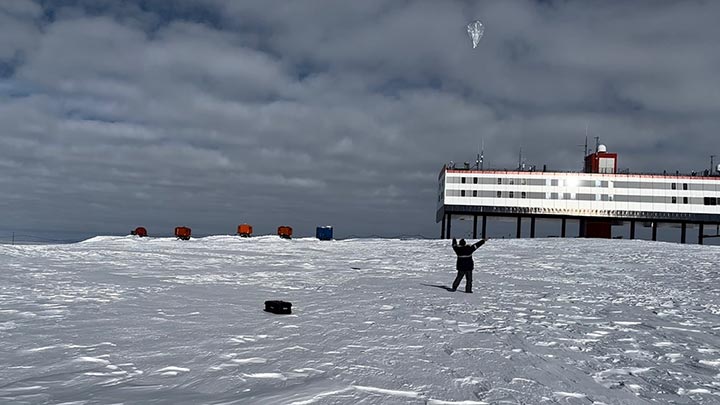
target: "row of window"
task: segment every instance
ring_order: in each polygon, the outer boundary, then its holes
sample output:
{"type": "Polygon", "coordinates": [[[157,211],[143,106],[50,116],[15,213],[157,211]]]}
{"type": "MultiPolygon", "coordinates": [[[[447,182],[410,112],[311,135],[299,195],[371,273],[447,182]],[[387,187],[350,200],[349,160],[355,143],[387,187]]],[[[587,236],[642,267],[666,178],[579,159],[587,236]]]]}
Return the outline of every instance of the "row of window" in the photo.
{"type": "MultiPolygon", "coordinates": [[[[628,195],[593,194],[583,193],[558,193],[528,192],[473,190],[447,190],[447,197],[470,197],[493,198],[547,199],[554,200],[600,201],[632,202],[647,203],[678,204],[686,204],[719,205],[720,198],[712,197],[697,198],[689,197],[644,196],[628,195]]],[[[443,200],[443,194],[440,194],[439,200],[443,200]]]]}
{"type": "MultiPolygon", "coordinates": [[[[691,219],[694,214],[682,212],[658,212],[618,210],[606,210],[592,209],[572,208],[571,212],[576,215],[580,214],[594,216],[603,216],[620,217],[644,219],[649,217],[659,219],[675,219],[682,218],[691,219]]],[[[483,212],[491,212],[503,214],[509,213],[518,214],[568,214],[569,210],[564,208],[540,207],[507,207],[492,206],[483,208],[483,212]]]]}
{"type": "MultiPolygon", "coordinates": [[[[501,178],[479,177],[448,177],[446,181],[447,183],[466,184],[502,184],[511,185],[515,184],[522,185],[537,185],[542,186],[546,185],[546,179],[530,178],[531,179],[521,178],[501,178]]],[[[557,180],[552,180],[553,182],[557,182],[557,180]]]]}
{"type": "Polygon", "coordinates": [[[650,182],[628,181],[584,180],[579,180],[570,178],[566,179],[513,178],[469,177],[447,177],[446,182],[450,184],[486,184],[509,185],[561,186],[584,187],[595,187],[606,188],[611,186],[616,188],[627,189],[681,190],[692,191],[718,191],[718,182],[701,183],[671,182],[650,182]]]}
{"type": "Polygon", "coordinates": [[[717,183],[683,183],[647,182],[626,181],[628,182],[614,182],[614,187],[617,188],[651,189],[658,190],[669,190],[702,191],[716,191],[717,183]]]}

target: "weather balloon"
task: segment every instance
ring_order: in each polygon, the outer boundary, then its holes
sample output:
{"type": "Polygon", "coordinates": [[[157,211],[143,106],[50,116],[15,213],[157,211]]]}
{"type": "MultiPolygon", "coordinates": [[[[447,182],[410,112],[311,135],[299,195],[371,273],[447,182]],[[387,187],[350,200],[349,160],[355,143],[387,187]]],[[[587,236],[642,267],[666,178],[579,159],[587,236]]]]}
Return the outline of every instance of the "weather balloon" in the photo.
{"type": "Polygon", "coordinates": [[[479,42],[483,36],[484,32],[484,26],[480,20],[475,20],[467,25],[467,31],[472,41],[473,50],[477,47],[479,42]]]}

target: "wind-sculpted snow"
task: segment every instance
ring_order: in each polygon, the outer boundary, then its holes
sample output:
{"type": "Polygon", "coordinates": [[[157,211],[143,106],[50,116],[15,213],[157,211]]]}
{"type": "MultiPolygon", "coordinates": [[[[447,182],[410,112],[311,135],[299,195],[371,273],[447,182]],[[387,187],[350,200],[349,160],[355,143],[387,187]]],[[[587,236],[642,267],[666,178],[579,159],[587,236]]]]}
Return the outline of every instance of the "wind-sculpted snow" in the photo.
{"type": "Polygon", "coordinates": [[[99,237],[72,245],[0,246],[0,403],[117,403],[358,404],[561,404],[720,403],[720,286],[718,272],[720,248],[641,241],[559,239],[491,240],[476,252],[475,294],[453,293],[437,287],[453,280],[455,258],[448,241],[359,239],[339,241],[285,240],[270,236],[243,239],[225,235],[184,241],[165,238],[99,237]],[[264,300],[279,299],[293,302],[293,315],[274,315],[263,311],[264,300]]]}

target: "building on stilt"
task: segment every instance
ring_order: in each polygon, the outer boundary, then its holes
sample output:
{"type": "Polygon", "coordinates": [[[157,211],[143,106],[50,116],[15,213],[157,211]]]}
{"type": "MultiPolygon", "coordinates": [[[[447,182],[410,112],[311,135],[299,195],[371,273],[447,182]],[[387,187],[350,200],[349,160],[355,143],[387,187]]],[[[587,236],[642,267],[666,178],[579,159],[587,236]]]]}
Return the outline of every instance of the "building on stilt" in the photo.
{"type": "Polygon", "coordinates": [[[526,171],[520,163],[517,170],[484,170],[479,164],[472,168],[467,164],[457,169],[454,164],[444,165],[440,173],[436,221],[442,223],[441,238],[450,238],[452,219],[472,217],[473,221],[473,237],[478,238],[478,219],[481,219],[481,237],[486,237],[487,217],[508,217],[517,219],[517,237],[521,237],[521,225],[524,218],[530,218],[530,237],[535,237],[535,223],[538,218],[555,219],[560,222],[560,237],[569,236],[566,227],[568,220],[578,221],[579,225],[577,236],[585,237],[612,238],[612,225],[628,222],[630,226],[630,239],[635,238],[635,224],[651,224],[653,241],[657,239],[658,224],[670,223],[680,227],[680,242],[686,243],[688,226],[698,225],[698,243],[702,244],[704,238],[717,235],[704,235],[704,227],[720,225],[720,166],[700,173],[650,174],[620,173],[617,169],[617,154],[608,152],[604,145],[598,145],[595,152],[585,156],[584,172],[559,172],[531,169],[526,171]]]}

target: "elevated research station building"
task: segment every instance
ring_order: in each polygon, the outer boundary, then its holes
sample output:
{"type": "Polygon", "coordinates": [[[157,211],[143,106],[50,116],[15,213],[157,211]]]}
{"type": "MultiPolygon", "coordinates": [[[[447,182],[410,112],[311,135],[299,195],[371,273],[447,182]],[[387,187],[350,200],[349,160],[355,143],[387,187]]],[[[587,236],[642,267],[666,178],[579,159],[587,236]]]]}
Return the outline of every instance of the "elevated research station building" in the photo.
{"type": "Polygon", "coordinates": [[[700,174],[684,175],[678,174],[645,174],[617,173],[617,153],[609,153],[604,145],[599,145],[596,151],[586,156],[584,172],[573,172],[486,170],[479,168],[456,168],[452,165],[444,165],[438,177],[439,182],[436,221],[442,223],[441,238],[451,238],[452,219],[473,218],[473,238],[478,238],[478,219],[481,220],[481,237],[486,238],[487,217],[504,217],[517,218],[517,237],[521,237],[522,218],[530,218],[530,237],[535,237],[535,222],[536,218],[557,219],[561,238],[567,235],[567,220],[579,221],[578,237],[612,238],[612,225],[629,222],[631,239],[635,238],[636,223],[649,224],[652,228],[652,239],[656,241],[658,223],[669,223],[680,225],[680,243],[686,243],[688,225],[698,225],[698,243],[703,244],[704,226],[720,224],[720,167],[700,174]]]}

